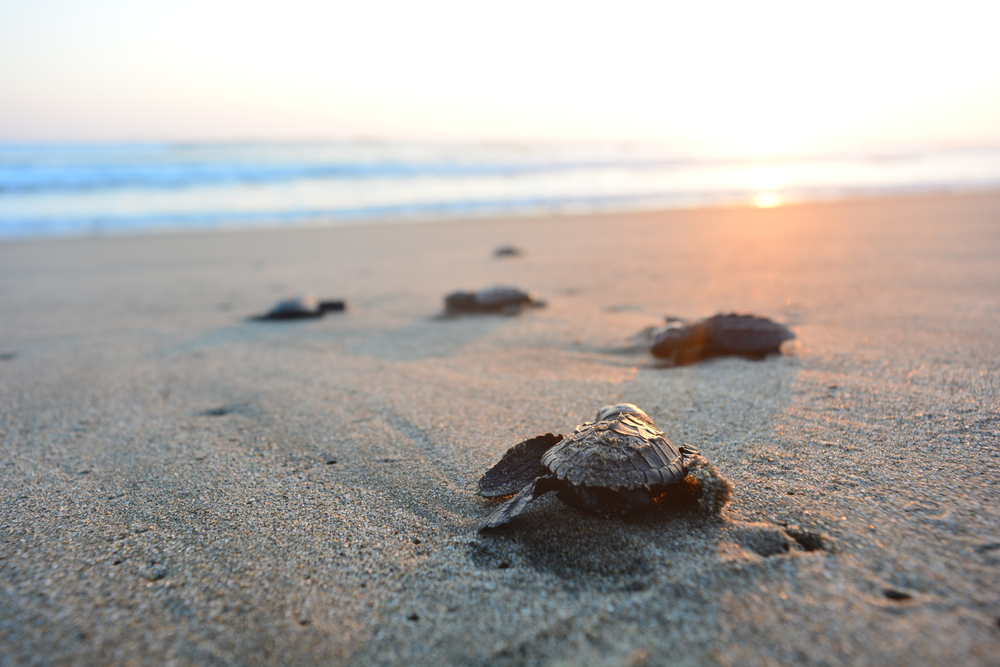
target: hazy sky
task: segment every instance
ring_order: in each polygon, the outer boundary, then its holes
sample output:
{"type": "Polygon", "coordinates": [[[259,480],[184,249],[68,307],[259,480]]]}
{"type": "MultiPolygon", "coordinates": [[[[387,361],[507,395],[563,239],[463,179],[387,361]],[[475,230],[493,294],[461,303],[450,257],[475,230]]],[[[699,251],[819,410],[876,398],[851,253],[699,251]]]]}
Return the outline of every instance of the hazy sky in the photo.
{"type": "Polygon", "coordinates": [[[684,148],[763,153],[821,150],[873,143],[1000,142],[1000,4],[996,0],[787,2],[655,2],[556,0],[485,2],[441,0],[357,0],[353,2],[218,0],[10,0],[0,3],[0,140],[178,140],[388,137],[662,140],[684,148]]]}

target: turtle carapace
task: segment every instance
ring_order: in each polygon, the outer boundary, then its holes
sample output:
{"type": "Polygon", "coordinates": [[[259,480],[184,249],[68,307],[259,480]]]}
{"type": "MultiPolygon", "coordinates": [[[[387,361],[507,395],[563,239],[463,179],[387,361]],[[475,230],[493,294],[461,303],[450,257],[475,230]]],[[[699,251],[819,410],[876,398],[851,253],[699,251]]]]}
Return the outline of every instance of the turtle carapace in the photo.
{"type": "Polygon", "coordinates": [[[596,421],[583,423],[569,436],[546,434],[519,443],[506,452],[499,462],[479,479],[479,494],[488,498],[514,495],[493,510],[479,530],[485,530],[506,524],[533,500],[550,491],[557,491],[560,500],[584,512],[605,516],[619,516],[647,509],[674,487],[685,484],[696,494],[701,507],[716,513],[729,501],[732,485],[690,445],[673,446],[644,411],[631,403],[603,407],[598,413],[596,421]]]}

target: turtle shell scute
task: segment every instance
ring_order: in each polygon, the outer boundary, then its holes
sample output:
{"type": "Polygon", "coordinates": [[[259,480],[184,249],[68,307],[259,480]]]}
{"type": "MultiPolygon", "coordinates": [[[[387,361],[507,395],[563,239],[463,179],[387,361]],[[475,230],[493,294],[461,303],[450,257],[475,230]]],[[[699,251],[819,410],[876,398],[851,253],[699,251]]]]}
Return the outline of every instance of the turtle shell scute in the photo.
{"type": "Polygon", "coordinates": [[[615,419],[582,425],[577,431],[549,450],[542,456],[541,463],[556,477],[575,486],[599,487],[617,490],[645,488],[670,485],[684,481],[685,471],[682,453],[664,435],[649,423],[630,414],[624,414],[615,419]]]}

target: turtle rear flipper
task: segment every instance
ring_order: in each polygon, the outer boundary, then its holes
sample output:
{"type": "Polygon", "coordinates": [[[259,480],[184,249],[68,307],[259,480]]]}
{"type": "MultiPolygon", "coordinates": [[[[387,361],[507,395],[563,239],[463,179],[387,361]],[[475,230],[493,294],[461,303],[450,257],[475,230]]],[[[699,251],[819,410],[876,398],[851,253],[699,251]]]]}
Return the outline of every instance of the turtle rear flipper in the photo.
{"type": "Polygon", "coordinates": [[[510,448],[503,456],[500,461],[484,474],[478,482],[479,495],[489,498],[511,495],[518,492],[535,479],[547,474],[548,470],[541,464],[542,455],[552,447],[563,440],[563,436],[549,433],[522,442],[510,448]]]}
{"type": "Polygon", "coordinates": [[[527,504],[548,492],[562,488],[563,484],[555,476],[545,475],[534,480],[519,491],[515,496],[496,507],[479,529],[480,532],[485,530],[502,526],[508,522],[515,516],[523,511],[527,504]]]}
{"type": "Polygon", "coordinates": [[[346,304],[344,300],[325,300],[319,302],[319,310],[324,313],[329,312],[340,312],[346,310],[346,304]]]}

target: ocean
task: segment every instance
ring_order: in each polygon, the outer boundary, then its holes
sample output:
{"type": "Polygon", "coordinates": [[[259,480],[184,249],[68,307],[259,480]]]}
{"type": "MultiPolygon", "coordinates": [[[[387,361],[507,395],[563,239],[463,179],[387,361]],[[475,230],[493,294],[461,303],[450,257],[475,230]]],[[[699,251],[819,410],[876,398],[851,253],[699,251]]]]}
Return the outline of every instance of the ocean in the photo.
{"type": "Polygon", "coordinates": [[[801,156],[762,161],[720,157],[702,158],[675,153],[662,146],[636,144],[463,143],[359,141],[295,143],[189,143],[0,144],[0,238],[8,239],[310,224],[368,224],[382,221],[508,215],[564,214],[603,211],[731,205],[770,206],[796,202],[899,193],[978,190],[1000,187],[1000,147],[915,149],[801,156]]]}

